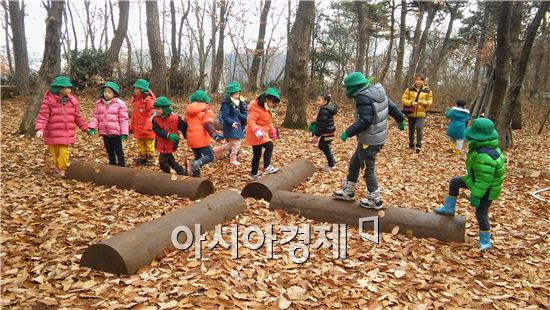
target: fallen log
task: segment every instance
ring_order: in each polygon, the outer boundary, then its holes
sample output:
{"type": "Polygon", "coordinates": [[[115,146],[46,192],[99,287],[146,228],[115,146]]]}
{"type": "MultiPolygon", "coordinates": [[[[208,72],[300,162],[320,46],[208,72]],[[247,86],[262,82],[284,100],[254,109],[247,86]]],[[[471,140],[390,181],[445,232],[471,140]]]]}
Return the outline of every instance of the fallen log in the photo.
{"type": "MultiPolygon", "coordinates": [[[[279,209],[292,214],[296,214],[312,220],[338,224],[346,224],[358,228],[360,218],[378,216],[378,232],[392,232],[397,226],[399,234],[413,235],[419,238],[434,238],[446,242],[465,242],[465,216],[457,216],[453,217],[441,215],[431,212],[425,212],[417,210],[388,206],[380,211],[360,207],[357,203],[336,200],[326,197],[283,191],[278,190],[274,194],[269,205],[270,211],[279,209]]],[[[366,222],[364,229],[374,230],[374,222],[366,222]]]]}
{"type": "Polygon", "coordinates": [[[143,194],[166,196],[175,195],[182,197],[186,197],[194,200],[206,197],[214,192],[214,186],[208,179],[174,175],[146,170],[129,168],[82,161],[74,161],[70,165],[66,173],[66,178],[88,182],[92,182],[98,185],[111,186],[115,186],[121,189],[130,189],[143,194]]]}
{"type": "Polygon", "coordinates": [[[278,190],[291,190],[295,188],[312,176],[315,171],[315,166],[311,161],[304,159],[298,159],[281,168],[277,173],[262,177],[256,181],[247,184],[240,194],[246,198],[251,197],[257,199],[263,199],[267,201],[270,201],[274,192],[278,190]]]}
{"type": "MultiPolygon", "coordinates": [[[[81,258],[80,266],[115,274],[121,274],[130,275],[135,273],[139,267],[146,265],[156,258],[164,258],[166,249],[174,249],[171,238],[172,232],[177,226],[186,226],[194,231],[194,224],[201,224],[203,233],[213,229],[216,225],[224,223],[234,218],[246,210],[246,202],[237,192],[226,190],[210,196],[201,201],[176,210],[150,222],[142,224],[134,228],[116,235],[99,243],[92,245],[85,250],[81,258]]],[[[178,241],[183,244],[186,240],[186,234],[178,234],[178,241]]]]}

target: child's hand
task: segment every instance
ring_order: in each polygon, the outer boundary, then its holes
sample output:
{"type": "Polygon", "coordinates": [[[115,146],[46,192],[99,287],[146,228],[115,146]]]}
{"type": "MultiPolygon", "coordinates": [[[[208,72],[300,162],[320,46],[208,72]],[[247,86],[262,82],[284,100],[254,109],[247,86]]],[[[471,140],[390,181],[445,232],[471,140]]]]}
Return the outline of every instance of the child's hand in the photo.
{"type": "Polygon", "coordinates": [[[232,128],[236,130],[238,129],[238,125],[237,122],[235,122],[232,124],[232,128]]]}
{"type": "Polygon", "coordinates": [[[271,139],[273,140],[277,138],[277,134],[275,130],[270,130],[269,133],[270,140],[271,139]]]}
{"type": "Polygon", "coordinates": [[[404,131],[405,129],[406,123],[405,125],[405,120],[403,120],[399,125],[399,129],[400,131],[404,131]]]}
{"type": "Polygon", "coordinates": [[[168,136],[168,137],[171,141],[175,143],[179,141],[179,136],[175,134],[171,133],[168,136]]]}
{"type": "Polygon", "coordinates": [[[419,104],[417,102],[413,102],[412,104],[413,106],[417,106],[419,104]]]}
{"type": "Polygon", "coordinates": [[[36,137],[39,138],[43,138],[43,131],[40,130],[36,132],[36,137]]]}
{"type": "Polygon", "coordinates": [[[479,207],[480,203],[480,199],[478,199],[474,197],[470,197],[470,202],[471,206],[475,208],[479,207]]]}
{"type": "Polygon", "coordinates": [[[344,142],[347,140],[348,136],[346,132],[345,131],[343,132],[342,133],[340,137],[340,139],[344,142]]]}
{"type": "Polygon", "coordinates": [[[128,136],[126,135],[121,135],[121,140],[123,141],[127,140],[128,136]]]}
{"type": "Polygon", "coordinates": [[[90,128],[87,130],[87,134],[90,136],[95,135],[97,133],[96,129],[92,128],[90,128]]]}
{"type": "Polygon", "coordinates": [[[314,135],[314,136],[311,137],[311,141],[312,143],[316,144],[318,143],[320,138],[314,135]]]}
{"type": "Polygon", "coordinates": [[[216,133],[213,138],[216,142],[219,142],[223,140],[225,138],[221,135],[216,133]]]}

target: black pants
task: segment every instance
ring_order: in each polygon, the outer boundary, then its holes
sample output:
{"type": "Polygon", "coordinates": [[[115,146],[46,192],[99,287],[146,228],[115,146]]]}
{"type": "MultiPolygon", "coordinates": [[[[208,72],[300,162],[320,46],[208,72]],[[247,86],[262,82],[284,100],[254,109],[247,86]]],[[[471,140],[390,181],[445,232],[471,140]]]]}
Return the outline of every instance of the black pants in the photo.
{"type": "Polygon", "coordinates": [[[159,156],[159,161],[160,169],[165,173],[170,173],[171,171],[170,167],[171,168],[175,170],[177,174],[181,175],[185,175],[185,169],[180,165],[176,161],[172,153],[160,153],[159,156]]]}
{"type": "Polygon", "coordinates": [[[125,161],[121,137],[119,136],[103,136],[104,146],[108,155],[109,163],[111,165],[125,166],[125,161]],[[118,163],[117,161],[118,158],[118,163]]]}
{"type": "Polygon", "coordinates": [[[348,168],[348,174],[346,178],[348,181],[356,183],[358,180],[360,172],[362,172],[367,186],[368,192],[374,192],[379,189],[375,172],[375,162],[377,154],[379,153],[383,146],[384,145],[369,145],[365,148],[365,144],[358,143],[357,148],[350,160],[348,168]]]}
{"type": "Polygon", "coordinates": [[[415,130],[416,132],[416,147],[420,148],[422,145],[423,133],[423,129],[425,120],[424,116],[420,118],[408,117],[409,132],[409,148],[414,148],[415,144],[414,143],[415,139],[414,138],[415,130]]]}
{"type": "Polygon", "coordinates": [[[265,150],[263,158],[263,165],[264,169],[268,167],[270,165],[273,149],[273,143],[270,141],[263,144],[253,146],[253,155],[252,162],[251,175],[257,175],[258,173],[260,159],[262,155],[262,148],[266,149],[265,150]]]}
{"type": "MultiPolygon", "coordinates": [[[[480,201],[480,205],[476,208],[476,212],[475,212],[479,227],[481,231],[490,231],[490,224],[488,218],[488,212],[491,202],[488,198],[490,190],[488,190],[484,196],[480,201]]],[[[450,180],[449,187],[449,196],[457,197],[459,193],[459,188],[468,188],[464,182],[461,177],[454,177],[450,180]]]]}
{"type": "Polygon", "coordinates": [[[335,161],[333,155],[331,151],[330,145],[332,141],[332,137],[329,138],[322,136],[319,141],[318,145],[319,149],[323,152],[327,160],[329,168],[330,167],[334,167],[335,165],[335,161]]]}

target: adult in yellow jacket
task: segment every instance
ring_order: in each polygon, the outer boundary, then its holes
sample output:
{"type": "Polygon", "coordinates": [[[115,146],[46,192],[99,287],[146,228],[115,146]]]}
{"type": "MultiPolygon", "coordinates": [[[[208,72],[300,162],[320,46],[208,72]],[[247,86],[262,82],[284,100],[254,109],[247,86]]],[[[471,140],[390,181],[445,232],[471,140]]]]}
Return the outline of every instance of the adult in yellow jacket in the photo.
{"type": "Polygon", "coordinates": [[[416,152],[419,153],[422,145],[422,139],[423,135],[422,132],[427,109],[432,103],[432,93],[425,81],[425,76],[422,74],[417,74],[415,78],[414,84],[407,88],[403,94],[401,100],[404,107],[403,112],[407,116],[409,127],[409,149],[414,150],[416,146],[416,152]],[[416,145],[414,137],[415,132],[416,130],[416,145]]]}

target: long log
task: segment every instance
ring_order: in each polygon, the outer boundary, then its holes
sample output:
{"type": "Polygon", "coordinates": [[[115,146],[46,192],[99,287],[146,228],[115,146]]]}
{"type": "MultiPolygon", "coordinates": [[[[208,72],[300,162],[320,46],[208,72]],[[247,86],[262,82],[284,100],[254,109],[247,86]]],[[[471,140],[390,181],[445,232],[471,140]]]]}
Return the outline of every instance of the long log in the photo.
{"type": "Polygon", "coordinates": [[[74,161],[70,165],[66,173],[67,178],[88,182],[92,182],[99,185],[110,186],[115,186],[121,189],[130,189],[143,194],[166,196],[175,195],[182,197],[186,197],[194,200],[206,197],[214,192],[214,186],[208,179],[179,176],[146,170],[129,168],[82,161],[74,161]]]}
{"type": "Polygon", "coordinates": [[[256,181],[247,184],[240,194],[246,198],[250,197],[258,199],[263,199],[267,201],[271,200],[274,192],[278,190],[291,190],[295,188],[312,176],[315,171],[315,166],[311,161],[304,159],[298,159],[281,168],[277,173],[262,177],[256,181]]]}
{"type": "MultiPolygon", "coordinates": [[[[378,216],[378,226],[379,232],[392,232],[396,226],[400,234],[411,234],[419,238],[434,238],[446,242],[465,242],[465,216],[457,216],[453,217],[441,215],[431,212],[423,212],[418,210],[387,206],[380,212],[375,210],[362,208],[356,203],[336,200],[326,197],[283,191],[276,191],[273,196],[269,205],[270,210],[282,210],[292,214],[296,214],[309,219],[331,223],[345,224],[355,227],[359,227],[359,218],[378,216]]],[[[365,229],[373,230],[374,222],[366,222],[365,229]]]]}
{"type": "MultiPolygon", "coordinates": [[[[142,224],[134,228],[116,235],[99,243],[92,245],[85,250],[81,258],[80,266],[86,267],[110,273],[130,275],[135,273],[139,267],[146,265],[156,258],[161,258],[165,256],[165,249],[174,249],[171,239],[172,231],[179,226],[187,226],[194,233],[194,224],[201,224],[202,232],[212,230],[216,225],[224,223],[234,218],[246,210],[246,202],[238,193],[230,190],[226,190],[210,196],[201,201],[176,210],[150,222],[142,224]]],[[[186,234],[178,234],[178,241],[183,244],[186,240],[186,234]]]]}

